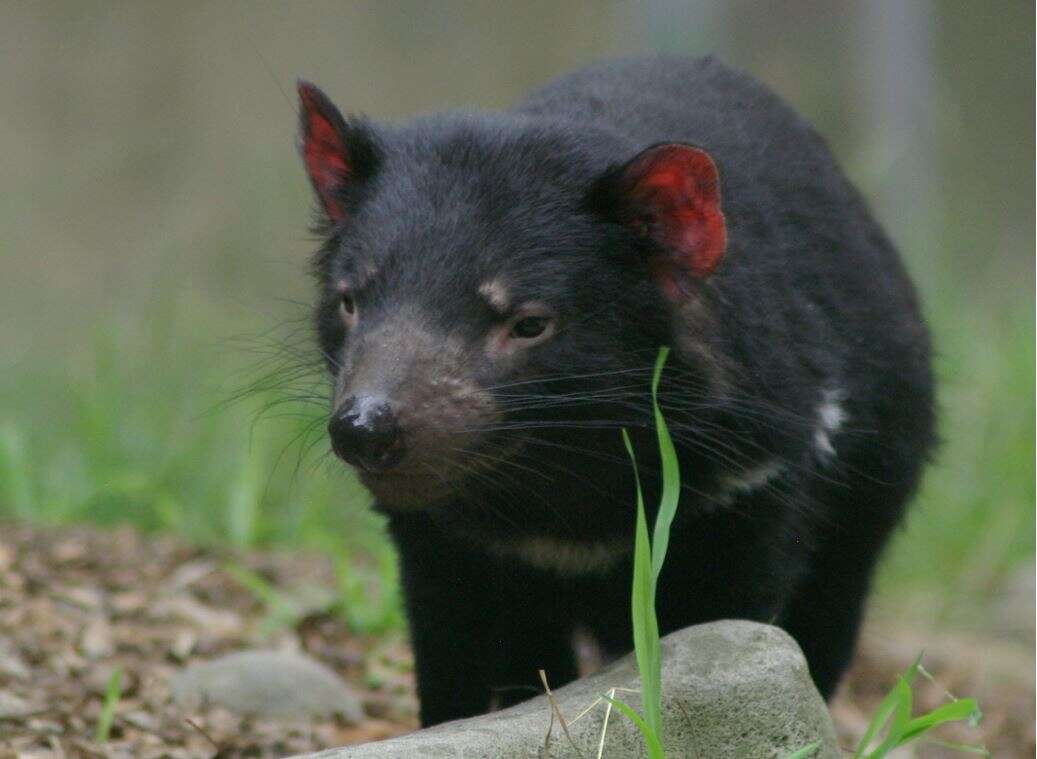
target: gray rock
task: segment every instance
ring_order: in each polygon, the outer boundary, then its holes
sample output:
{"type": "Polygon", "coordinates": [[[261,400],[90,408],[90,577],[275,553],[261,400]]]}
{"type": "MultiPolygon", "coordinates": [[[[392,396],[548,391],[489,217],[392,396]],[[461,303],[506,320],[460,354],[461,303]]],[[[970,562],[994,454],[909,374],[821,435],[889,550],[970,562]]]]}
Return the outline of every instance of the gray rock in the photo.
{"type": "Polygon", "coordinates": [[[300,654],[272,651],[249,651],[231,654],[209,662],[192,666],[174,676],[171,683],[174,699],[183,709],[195,709],[204,704],[218,705],[239,714],[269,717],[322,717],[334,714],[351,723],[360,722],[364,716],[360,700],[334,672],[317,662],[300,654]]]}
{"type": "MultiPolygon", "coordinates": [[[[662,639],[664,741],[669,759],[743,757],[747,759],[780,759],[817,740],[823,742],[813,758],[836,759],[840,756],[830,716],[811,680],[799,647],[786,633],[774,627],[745,621],[724,621],[686,628],[662,639]]],[[[310,754],[309,759],[373,759],[377,757],[433,757],[445,759],[517,759],[555,757],[596,757],[606,711],[603,702],[576,718],[612,688],[637,690],[641,686],[632,654],[599,672],[555,691],[556,700],[569,725],[571,745],[555,721],[549,736],[552,709],[544,696],[496,713],[449,723],[390,740],[310,754]]],[[[603,756],[612,759],[648,756],[640,734],[629,721],[614,709],[608,720],[603,756]]],[[[637,694],[618,689],[616,696],[639,710],[641,704],[637,694]]]]}

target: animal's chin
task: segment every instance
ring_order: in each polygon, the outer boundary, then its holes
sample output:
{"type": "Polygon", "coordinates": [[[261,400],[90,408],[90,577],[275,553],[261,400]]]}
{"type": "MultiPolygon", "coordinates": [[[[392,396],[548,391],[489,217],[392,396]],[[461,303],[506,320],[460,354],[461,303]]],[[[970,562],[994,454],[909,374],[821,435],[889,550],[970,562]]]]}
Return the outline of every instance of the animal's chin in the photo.
{"type": "Polygon", "coordinates": [[[360,470],[358,474],[360,480],[371,493],[379,507],[391,511],[414,511],[432,507],[450,497],[458,487],[447,478],[436,474],[390,472],[380,473],[367,472],[360,470]]]}

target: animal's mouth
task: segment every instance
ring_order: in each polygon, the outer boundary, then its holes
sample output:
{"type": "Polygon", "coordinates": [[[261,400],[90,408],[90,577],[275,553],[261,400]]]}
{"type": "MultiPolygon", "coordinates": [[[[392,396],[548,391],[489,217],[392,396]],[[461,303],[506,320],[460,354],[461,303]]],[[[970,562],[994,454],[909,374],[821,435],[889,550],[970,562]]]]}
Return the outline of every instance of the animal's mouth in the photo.
{"type": "Polygon", "coordinates": [[[357,468],[357,475],[365,487],[371,492],[379,506],[389,510],[414,510],[439,505],[453,497],[463,497],[495,480],[494,471],[496,467],[507,467],[511,461],[524,447],[521,442],[515,441],[508,444],[498,444],[492,447],[492,455],[477,447],[465,452],[457,452],[432,459],[405,461],[402,466],[384,470],[368,470],[357,468]]]}

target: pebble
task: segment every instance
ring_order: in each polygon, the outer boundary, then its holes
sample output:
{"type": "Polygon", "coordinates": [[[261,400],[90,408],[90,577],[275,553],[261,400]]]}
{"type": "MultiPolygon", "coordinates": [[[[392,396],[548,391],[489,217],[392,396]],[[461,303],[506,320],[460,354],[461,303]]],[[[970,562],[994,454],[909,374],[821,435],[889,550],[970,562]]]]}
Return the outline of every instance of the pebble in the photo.
{"type": "Polygon", "coordinates": [[[29,668],[11,645],[0,638],[0,674],[15,680],[26,681],[30,678],[31,672],[29,668]]]}
{"type": "Polygon", "coordinates": [[[151,611],[156,618],[169,618],[186,622],[198,626],[214,638],[233,637],[239,635],[243,625],[241,617],[233,611],[209,607],[199,602],[189,595],[184,594],[160,600],[151,611]]]}
{"type": "Polygon", "coordinates": [[[0,690],[0,719],[21,719],[37,713],[41,710],[27,701],[7,691],[0,690]]]}
{"type": "Polygon", "coordinates": [[[177,632],[175,637],[170,647],[170,653],[177,661],[185,661],[191,654],[194,650],[198,641],[198,636],[191,630],[186,628],[177,632]]]}
{"type": "Polygon", "coordinates": [[[74,586],[72,587],[59,587],[54,589],[53,594],[54,598],[87,611],[94,611],[101,608],[103,601],[103,595],[97,587],[74,586]]]}
{"type": "Polygon", "coordinates": [[[336,715],[349,725],[363,721],[364,713],[360,699],[336,673],[316,661],[297,653],[256,650],[234,653],[206,663],[192,666],[174,676],[171,685],[175,700],[184,709],[195,709],[204,704],[218,705],[238,714],[265,717],[314,717],[336,715]]]}
{"type": "Polygon", "coordinates": [[[84,628],[79,643],[80,651],[89,659],[99,659],[111,656],[115,648],[113,643],[111,626],[105,618],[100,616],[95,616],[90,619],[84,628]]]}

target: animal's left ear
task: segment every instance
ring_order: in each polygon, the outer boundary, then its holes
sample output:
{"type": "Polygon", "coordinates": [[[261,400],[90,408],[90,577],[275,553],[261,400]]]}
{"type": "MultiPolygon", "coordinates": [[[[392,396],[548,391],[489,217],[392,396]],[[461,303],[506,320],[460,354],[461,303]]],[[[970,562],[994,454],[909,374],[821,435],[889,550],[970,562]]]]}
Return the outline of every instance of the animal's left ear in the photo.
{"type": "Polygon", "coordinates": [[[596,183],[591,193],[592,207],[647,239],[651,253],[650,269],[668,297],[679,300],[685,292],[684,277],[702,279],[711,274],[723,259],[727,241],[725,220],[722,212],[718,171],[715,163],[705,151],[687,144],[669,143],[647,148],[625,164],[610,170],[596,183]]]}

